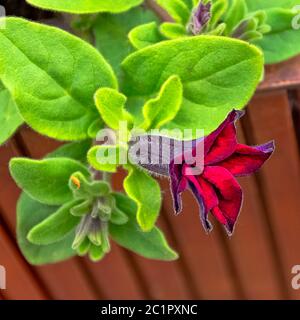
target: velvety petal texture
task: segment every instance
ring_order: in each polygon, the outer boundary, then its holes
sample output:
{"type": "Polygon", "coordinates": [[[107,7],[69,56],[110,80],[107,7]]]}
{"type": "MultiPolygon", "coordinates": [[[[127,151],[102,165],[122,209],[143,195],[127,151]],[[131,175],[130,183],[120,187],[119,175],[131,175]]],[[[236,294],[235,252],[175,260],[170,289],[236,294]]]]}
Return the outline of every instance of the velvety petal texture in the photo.
{"type": "MultiPolygon", "coordinates": [[[[253,147],[238,143],[235,123],[244,113],[240,111],[233,110],[216,130],[203,139],[193,141],[193,145],[204,144],[204,167],[199,174],[191,174],[189,168],[195,168],[195,165],[185,163],[186,154],[177,156],[177,161],[180,156],[183,160],[181,164],[173,160],[169,166],[169,172],[171,183],[171,190],[174,201],[174,207],[177,214],[182,210],[181,197],[181,193],[188,188],[191,190],[199,204],[200,210],[200,217],[205,230],[209,232],[212,228],[208,219],[209,211],[224,226],[230,236],[233,231],[242,206],[243,197],[243,193],[241,188],[235,177],[249,175],[257,171],[274,152],[274,142],[269,142],[262,145],[253,147]]],[[[196,154],[195,149],[191,153],[196,154]]]]}

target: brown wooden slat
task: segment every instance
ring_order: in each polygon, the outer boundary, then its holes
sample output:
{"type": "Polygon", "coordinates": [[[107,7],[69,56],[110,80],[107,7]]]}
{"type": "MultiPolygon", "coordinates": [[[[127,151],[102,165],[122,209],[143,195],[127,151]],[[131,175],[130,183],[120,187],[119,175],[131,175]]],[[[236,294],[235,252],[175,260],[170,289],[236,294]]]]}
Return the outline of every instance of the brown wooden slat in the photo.
{"type": "MultiPolygon", "coordinates": [[[[280,91],[271,94],[256,96],[252,101],[248,110],[248,121],[251,125],[247,133],[254,144],[273,139],[276,141],[276,151],[274,155],[259,173],[258,178],[260,185],[260,191],[265,200],[265,206],[276,246],[278,251],[279,260],[282,274],[282,280],[290,297],[295,298],[300,298],[300,292],[292,289],[290,284],[291,278],[291,270],[292,266],[299,263],[300,259],[300,252],[298,246],[300,231],[300,217],[299,213],[300,203],[300,186],[299,161],[297,145],[290,108],[288,101],[286,92],[280,91]]],[[[280,280],[280,273],[277,278],[280,280]]]]}
{"type": "MultiPolygon", "coordinates": [[[[182,270],[177,262],[162,262],[145,259],[136,255],[132,254],[133,264],[137,267],[144,282],[144,287],[147,288],[147,292],[150,298],[155,299],[188,299],[192,297],[185,277],[182,270]]],[[[113,183],[114,190],[123,191],[123,180],[126,174],[122,169],[118,174],[114,176],[113,183]]],[[[164,219],[160,219],[160,225],[163,226],[164,231],[168,231],[165,224],[164,219]]]]}
{"type": "MultiPolygon", "coordinates": [[[[197,297],[193,296],[182,270],[179,261],[170,262],[166,262],[150,260],[145,259],[136,255],[134,257],[136,262],[144,276],[147,280],[147,288],[150,294],[151,298],[156,299],[161,299],[182,300],[195,298],[197,297]]],[[[164,220],[160,219],[158,225],[164,232],[169,242],[170,237],[167,231],[168,229],[164,220]]]]}
{"type": "MultiPolygon", "coordinates": [[[[228,246],[238,271],[238,275],[244,289],[246,299],[279,299],[284,297],[281,291],[281,287],[277,275],[276,261],[273,256],[272,251],[272,245],[268,227],[266,223],[265,214],[257,188],[254,177],[240,178],[240,183],[244,192],[244,197],[243,208],[241,213],[233,236],[224,240],[228,242],[228,246]]],[[[245,138],[241,127],[239,127],[239,141],[246,144],[245,138]]]]}
{"type": "Polygon", "coordinates": [[[19,253],[17,249],[10,239],[2,225],[0,223],[0,262],[6,269],[6,290],[3,290],[3,295],[8,299],[13,299],[17,300],[22,299],[26,300],[31,299],[35,300],[46,299],[47,296],[43,290],[36,281],[28,266],[19,253]]]}
{"type": "Polygon", "coordinates": [[[13,157],[18,156],[17,150],[13,142],[10,142],[0,148],[0,178],[2,182],[0,185],[0,207],[2,211],[5,215],[5,220],[8,225],[11,231],[15,236],[16,216],[16,202],[19,196],[20,192],[15,183],[11,177],[9,173],[8,164],[9,166],[9,160],[13,157]]]}
{"type": "Polygon", "coordinates": [[[289,100],[292,111],[293,121],[294,122],[295,134],[297,138],[298,146],[298,151],[300,151],[300,87],[296,88],[298,89],[293,90],[289,90],[288,93],[289,100]]]}
{"type": "Polygon", "coordinates": [[[94,263],[87,258],[84,261],[87,267],[93,276],[95,282],[102,288],[105,293],[105,299],[120,299],[124,300],[131,299],[135,300],[147,298],[137,278],[135,273],[127,259],[124,252],[116,245],[112,242],[112,250],[100,263],[94,263]]]}
{"type": "Polygon", "coordinates": [[[199,209],[193,196],[187,191],[183,196],[183,202],[184,206],[183,211],[179,216],[174,216],[172,204],[172,198],[169,191],[169,185],[167,180],[162,180],[163,188],[165,192],[164,203],[164,207],[170,227],[176,236],[179,247],[177,249],[182,257],[186,262],[188,267],[188,271],[192,278],[196,287],[198,298],[209,299],[230,299],[239,298],[239,290],[236,278],[232,280],[228,258],[223,248],[222,241],[217,231],[206,236],[199,219],[199,209]]]}
{"type": "Polygon", "coordinates": [[[80,300],[101,299],[104,297],[96,291],[95,293],[94,287],[90,281],[85,277],[85,273],[79,262],[74,258],[67,261],[51,265],[47,265],[43,266],[35,267],[35,269],[44,281],[48,289],[51,293],[53,295],[54,299],[58,299],[62,300],[66,299],[75,300],[80,300]]]}
{"type": "Polygon", "coordinates": [[[20,148],[24,147],[23,148],[23,153],[28,153],[24,156],[29,156],[35,159],[39,159],[43,157],[48,153],[51,152],[63,144],[63,143],[38,134],[28,127],[24,126],[16,136],[20,148]]]}
{"type": "Polygon", "coordinates": [[[297,56],[289,60],[281,63],[280,64],[270,65],[266,67],[265,78],[263,82],[259,85],[258,91],[278,90],[283,89],[294,87],[298,87],[300,84],[300,56],[297,56]]]}

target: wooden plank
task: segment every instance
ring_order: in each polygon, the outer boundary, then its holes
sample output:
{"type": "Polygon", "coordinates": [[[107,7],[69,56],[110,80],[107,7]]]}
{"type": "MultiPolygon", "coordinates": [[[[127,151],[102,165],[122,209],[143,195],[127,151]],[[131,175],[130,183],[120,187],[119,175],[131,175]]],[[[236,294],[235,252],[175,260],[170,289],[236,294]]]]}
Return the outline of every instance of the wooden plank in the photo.
{"type": "MultiPolygon", "coordinates": [[[[277,276],[277,271],[276,260],[272,254],[273,250],[272,240],[269,231],[262,202],[256,183],[254,176],[240,179],[240,183],[244,192],[244,197],[243,208],[241,213],[233,236],[229,238],[225,237],[237,269],[239,278],[245,292],[245,298],[250,299],[282,299],[284,296],[281,291],[281,286],[277,276]]],[[[246,143],[242,129],[239,125],[239,142],[246,143]]]]}
{"type": "Polygon", "coordinates": [[[293,87],[299,87],[300,83],[300,55],[286,61],[278,64],[270,65],[266,66],[265,77],[264,81],[259,85],[258,91],[262,91],[277,90],[285,89],[293,87]]]}
{"type": "Polygon", "coordinates": [[[161,180],[164,192],[164,207],[167,220],[172,232],[176,236],[178,247],[176,248],[187,265],[188,271],[192,278],[197,292],[197,298],[210,299],[227,299],[242,298],[242,293],[237,279],[233,278],[230,265],[227,254],[223,247],[222,240],[219,233],[215,230],[210,234],[206,235],[202,228],[199,218],[199,209],[193,196],[188,192],[184,193],[183,197],[184,211],[179,215],[175,217],[173,213],[172,200],[169,189],[169,184],[167,180],[161,180]]]}
{"type": "Polygon", "coordinates": [[[98,288],[95,291],[94,285],[89,280],[86,276],[85,271],[82,266],[80,262],[75,258],[62,262],[51,265],[47,265],[35,267],[35,269],[43,280],[48,289],[51,293],[54,299],[65,300],[81,300],[102,299],[104,296],[100,292],[98,288]]]}
{"type": "Polygon", "coordinates": [[[84,261],[86,266],[93,276],[95,282],[102,288],[105,293],[105,299],[118,299],[125,300],[130,299],[134,300],[147,298],[143,289],[139,282],[137,277],[124,252],[120,247],[112,243],[112,250],[100,263],[94,263],[87,258],[84,261]]]}
{"type": "Polygon", "coordinates": [[[3,226],[0,223],[0,264],[6,268],[6,289],[3,293],[7,299],[24,300],[35,300],[46,299],[47,295],[36,281],[30,269],[24,260],[20,255],[19,252],[7,234],[3,226]]]}
{"type": "MultiPolygon", "coordinates": [[[[184,300],[196,298],[196,296],[193,296],[186,278],[184,274],[179,261],[169,262],[165,262],[152,260],[148,260],[140,256],[134,255],[134,258],[136,263],[147,280],[147,288],[150,295],[152,299],[159,299],[184,300]]],[[[165,222],[162,217],[158,224],[159,226],[164,232],[169,242],[170,237],[168,235],[167,227],[165,222]]]]}
{"type": "MultiPolygon", "coordinates": [[[[164,262],[148,260],[133,254],[131,255],[135,268],[138,268],[140,274],[144,282],[144,287],[146,288],[148,296],[152,299],[187,299],[192,298],[192,296],[184,274],[178,262],[164,262]]],[[[114,190],[123,191],[123,181],[126,174],[124,171],[120,170],[118,174],[114,176],[113,183],[114,190]]],[[[168,237],[168,231],[164,220],[160,218],[160,224],[166,232],[168,237]]]]}
{"type": "Polygon", "coordinates": [[[300,299],[300,292],[292,289],[290,284],[291,278],[291,269],[293,265],[299,264],[300,258],[300,252],[298,246],[300,230],[300,218],[299,214],[300,210],[300,182],[298,149],[293,124],[289,102],[285,91],[280,91],[269,94],[256,96],[251,102],[248,111],[248,119],[244,120],[251,125],[250,126],[248,133],[252,143],[255,144],[274,139],[276,143],[276,151],[274,155],[258,174],[259,190],[264,198],[266,211],[274,241],[276,242],[276,254],[278,255],[281,272],[278,276],[278,280],[282,279],[283,284],[286,288],[286,295],[292,298],[300,299]]]}
{"type": "Polygon", "coordinates": [[[18,153],[15,145],[13,142],[9,142],[0,148],[0,176],[1,180],[0,187],[0,207],[2,211],[5,216],[3,217],[8,225],[11,232],[15,237],[16,215],[16,202],[19,196],[20,192],[15,183],[11,177],[9,173],[8,165],[11,158],[18,156],[18,153]]]}
{"type": "Polygon", "coordinates": [[[297,88],[299,89],[293,90],[289,90],[288,93],[289,102],[290,104],[293,118],[295,133],[297,139],[298,145],[298,151],[300,148],[300,87],[297,88]]]}
{"type": "Polygon", "coordinates": [[[35,159],[39,159],[43,157],[48,153],[54,150],[64,143],[58,141],[38,134],[29,128],[24,126],[16,137],[20,147],[23,148],[22,152],[28,154],[24,156],[29,156],[35,159]]]}

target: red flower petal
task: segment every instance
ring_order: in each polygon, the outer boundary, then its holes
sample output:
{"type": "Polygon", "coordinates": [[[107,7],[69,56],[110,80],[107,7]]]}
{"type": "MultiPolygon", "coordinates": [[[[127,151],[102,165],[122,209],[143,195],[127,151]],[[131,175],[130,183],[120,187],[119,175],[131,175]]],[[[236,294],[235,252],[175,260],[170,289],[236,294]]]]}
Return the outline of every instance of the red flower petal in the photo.
{"type": "Polygon", "coordinates": [[[218,198],[212,185],[203,179],[199,176],[190,176],[192,175],[186,177],[189,181],[189,185],[200,207],[200,215],[203,226],[207,232],[212,229],[210,222],[208,220],[208,212],[218,205],[218,198]]]}
{"type": "Polygon", "coordinates": [[[214,186],[217,191],[218,200],[218,206],[212,209],[212,213],[214,214],[218,221],[226,226],[228,233],[232,233],[241,208],[243,196],[241,187],[231,173],[226,169],[222,167],[216,166],[207,166],[204,171],[202,177],[214,186]]]}
{"type": "Polygon", "coordinates": [[[271,156],[274,151],[274,142],[272,141],[260,146],[252,147],[242,144],[238,144],[234,153],[229,157],[223,161],[219,162],[217,165],[225,168],[230,171],[232,175],[237,176],[243,176],[251,174],[255,172],[260,169],[260,168],[265,162],[271,156]]]}
{"type": "Polygon", "coordinates": [[[235,110],[230,113],[222,124],[213,132],[204,139],[204,143],[205,163],[207,165],[213,164],[221,161],[225,159],[231,155],[235,150],[237,143],[235,121],[239,119],[245,112],[235,110]]]}

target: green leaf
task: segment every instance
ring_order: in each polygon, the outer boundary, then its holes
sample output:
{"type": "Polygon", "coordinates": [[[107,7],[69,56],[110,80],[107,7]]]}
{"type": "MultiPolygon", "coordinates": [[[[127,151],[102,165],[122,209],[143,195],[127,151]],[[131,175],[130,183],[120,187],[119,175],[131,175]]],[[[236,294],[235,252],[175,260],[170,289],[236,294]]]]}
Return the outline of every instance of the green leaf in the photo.
{"type": "Polygon", "coordinates": [[[77,205],[76,205],[70,209],[70,213],[76,217],[81,217],[87,214],[92,211],[93,206],[93,202],[91,199],[85,200],[80,199],[80,203],[77,205]]]}
{"type": "Polygon", "coordinates": [[[226,24],[224,23],[220,23],[216,28],[208,32],[207,34],[212,35],[219,36],[223,35],[226,28],[226,24]]]}
{"type": "Polygon", "coordinates": [[[72,243],[75,236],[75,230],[71,231],[64,239],[51,245],[43,246],[34,245],[28,241],[27,236],[28,232],[36,225],[50,216],[58,209],[58,207],[48,206],[35,201],[23,192],[17,204],[17,235],[18,243],[23,254],[29,263],[35,265],[39,265],[51,263],[54,263],[65,260],[77,254],[72,248],[72,243]]]}
{"type": "Polygon", "coordinates": [[[162,36],[159,32],[158,26],[156,22],[152,22],[138,26],[131,30],[128,36],[131,43],[137,50],[141,49],[159,42],[163,40],[162,36]]]}
{"type": "Polygon", "coordinates": [[[224,21],[226,24],[226,34],[230,34],[235,27],[244,19],[247,13],[247,6],[245,0],[231,0],[231,5],[225,17],[224,21]]]}
{"type": "MultiPolygon", "coordinates": [[[[214,28],[220,20],[225,13],[228,7],[228,0],[217,0],[213,1],[211,12],[211,18],[209,22],[209,24],[210,28],[214,28]]],[[[241,0],[237,0],[240,1],[242,1],[241,0]]],[[[243,1],[245,0],[242,0],[243,1]]]]}
{"type": "Polygon", "coordinates": [[[100,180],[93,181],[89,181],[86,177],[85,175],[80,172],[76,172],[74,173],[73,173],[69,180],[69,187],[72,191],[73,192],[74,198],[85,199],[92,199],[96,197],[98,197],[107,196],[110,192],[110,185],[108,182],[100,180]]]}
{"type": "Polygon", "coordinates": [[[175,39],[187,36],[186,28],[182,25],[183,24],[177,23],[166,22],[161,24],[159,30],[163,36],[164,36],[169,39],[175,39]]]}
{"type": "Polygon", "coordinates": [[[175,21],[182,24],[187,24],[190,18],[191,13],[190,8],[186,5],[186,1],[184,0],[156,0],[157,3],[164,9],[165,9],[174,20],[175,21]]]}
{"type": "Polygon", "coordinates": [[[10,162],[10,170],[11,174],[18,185],[21,188],[30,196],[40,202],[50,205],[61,205],[72,200],[72,193],[68,186],[69,178],[74,172],[79,171],[89,177],[89,173],[86,167],[74,160],[66,158],[60,158],[40,160],[34,160],[23,158],[13,158],[10,162]]]}
{"type": "Polygon", "coordinates": [[[262,48],[265,56],[265,60],[266,64],[278,63],[282,61],[287,60],[292,57],[300,53],[300,31],[292,28],[292,22],[296,15],[292,10],[276,8],[278,9],[274,9],[268,10],[267,15],[267,19],[266,23],[271,26],[271,31],[263,36],[261,40],[254,41],[254,44],[262,48]]]}
{"type": "Polygon", "coordinates": [[[120,245],[146,258],[168,261],[176,260],[178,256],[176,252],[170,248],[162,232],[155,226],[150,232],[143,233],[136,222],[135,213],[137,209],[135,203],[123,194],[115,194],[115,196],[118,208],[127,214],[129,221],[123,225],[118,225],[110,224],[110,234],[114,241],[115,241],[120,245]]]}
{"type": "Polygon", "coordinates": [[[143,128],[147,130],[155,128],[159,128],[170,121],[174,119],[178,112],[182,103],[183,87],[180,78],[177,76],[171,76],[162,86],[159,93],[157,97],[147,101],[143,108],[143,113],[145,120],[143,128]]]}
{"type": "Polygon", "coordinates": [[[105,123],[111,128],[117,130],[120,128],[120,121],[127,121],[131,123],[133,120],[131,115],[125,110],[125,106],[127,99],[124,95],[120,93],[116,90],[109,88],[100,88],[95,94],[95,103],[100,114],[105,123]]]}
{"type": "Polygon", "coordinates": [[[88,136],[94,139],[96,138],[99,131],[105,128],[105,125],[102,119],[96,119],[91,125],[88,130],[88,136]]]}
{"type": "Polygon", "coordinates": [[[161,197],[161,192],[160,187],[156,180],[154,179],[145,172],[130,166],[128,175],[123,182],[125,191],[130,198],[134,200],[137,205],[137,221],[143,231],[151,231],[155,224],[157,219],[160,212],[162,198],[161,197]]]}
{"type": "Polygon", "coordinates": [[[97,117],[97,113],[93,99],[94,92],[101,87],[117,87],[116,79],[110,67],[96,49],[80,39],[57,28],[31,22],[18,18],[5,18],[6,26],[0,30],[0,77],[4,85],[8,89],[17,105],[24,120],[35,130],[51,137],[63,140],[78,140],[87,138],[87,132],[90,125],[97,117]]]}
{"type": "Polygon", "coordinates": [[[90,248],[91,244],[91,243],[87,237],[78,247],[76,250],[78,255],[81,256],[85,256],[88,252],[90,248]]]}
{"type": "Polygon", "coordinates": [[[110,221],[112,224],[121,225],[126,224],[128,221],[129,220],[127,214],[122,211],[119,208],[115,207],[112,211],[110,221]]]}
{"type": "Polygon", "coordinates": [[[251,12],[259,10],[267,10],[275,8],[291,9],[295,6],[299,4],[299,0],[271,0],[273,1],[267,0],[245,0],[248,8],[251,12]]]}
{"type": "Polygon", "coordinates": [[[146,10],[142,7],[138,7],[124,13],[116,15],[110,14],[104,14],[98,15],[93,27],[93,32],[95,39],[97,48],[104,56],[113,67],[118,76],[120,73],[120,65],[123,59],[134,50],[129,41],[127,36],[130,30],[138,25],[154,21],[158,21],[158,19],[152,10],[146,10]]]}
{"type": "Polygon", "coordinates": [[[103,12],[107,12],[118,13],[129,10],[131,8],[137,6],[143,2],[143,0],[75,0],[25,0],[30,4],[44,9],[71,13],[80,14],[92,13],[103,12]]]}
{"type": "Polygon", "coordinates": [[[240,37],[241,40],[248,41],[252,41],[260,39],[264,38],[263,37],[263,36],[260,32],[254,31],[249,31],[245,33],[240,37]]]}
{"type": "Polygon", "coordinates": [[[87,139],[89,140],[84,140],[77,142],[68,143],[63,145],[47,155],[46,158],[62,158],[60,157],[69,158],[79,161],[84,164],[88,163],[87,162],[87,154],[92,144],[91,140],[87,139]]]}
{"type": "Polygon", "coordinates": [[[89,255],[90,259],[94,262],[98,262],[104,258],[106,253],[103,251],[102,246],[97,246],[91,243],[90,246],[89,251],[89,255]]]}
{"type": "Polygon", "coordinates": [[[28,234],[27,239],[32,243],[38,245],[49,245],[60,241],[66,237],[80,222],[80,218],[75,216],[71,215],[70,210],[73,206],[75,206],[80,202],[77,200],[73,200],[66,204],[61,207],[55,212],[38,224],[33,227],[28,234]]]}
{"type": "Polygon", "coordinates": [[[175,119],[167,125],[168,128],[195,129],[204,129],[207,135],[219,125],[233,108],[239,109],[244,107],[255,91],[257,85],[261,79],[263,68],[263,57],[261,51],[254,46],[242,41],[223,37],[209,36],[197,36],[162,42],[153,46],[137,51],[124,60],[122,64],[125,74],[126,92],[127,96],[143,96],[152,95],[159,91],[160,86],[171,76],[175,74],[179,76],[183,85],[183,104],[175,119]]]}
{"type": "Polygon", "coordinates": [[[22,117],[20,115],[16,105],[9,92],[4,87],[0,81],[0,121],[1,125],[0,136],[0,145],[6,141],[14,134],[18,127],[22,125],[23,121],[22,117]]]}
{"type": "MultiPolygon", "coordinates": [[[[98,145],[100,146],[95,146],[90,149],[87,156],[88,160],[88,161],[93,168],[100,171],[111,172],[113,173],[117,171],[117,168],[120,162],[120,146],[110,145],[98,145]]],[[[126,155],[126,153],[123,154],[126,155]]]]}

